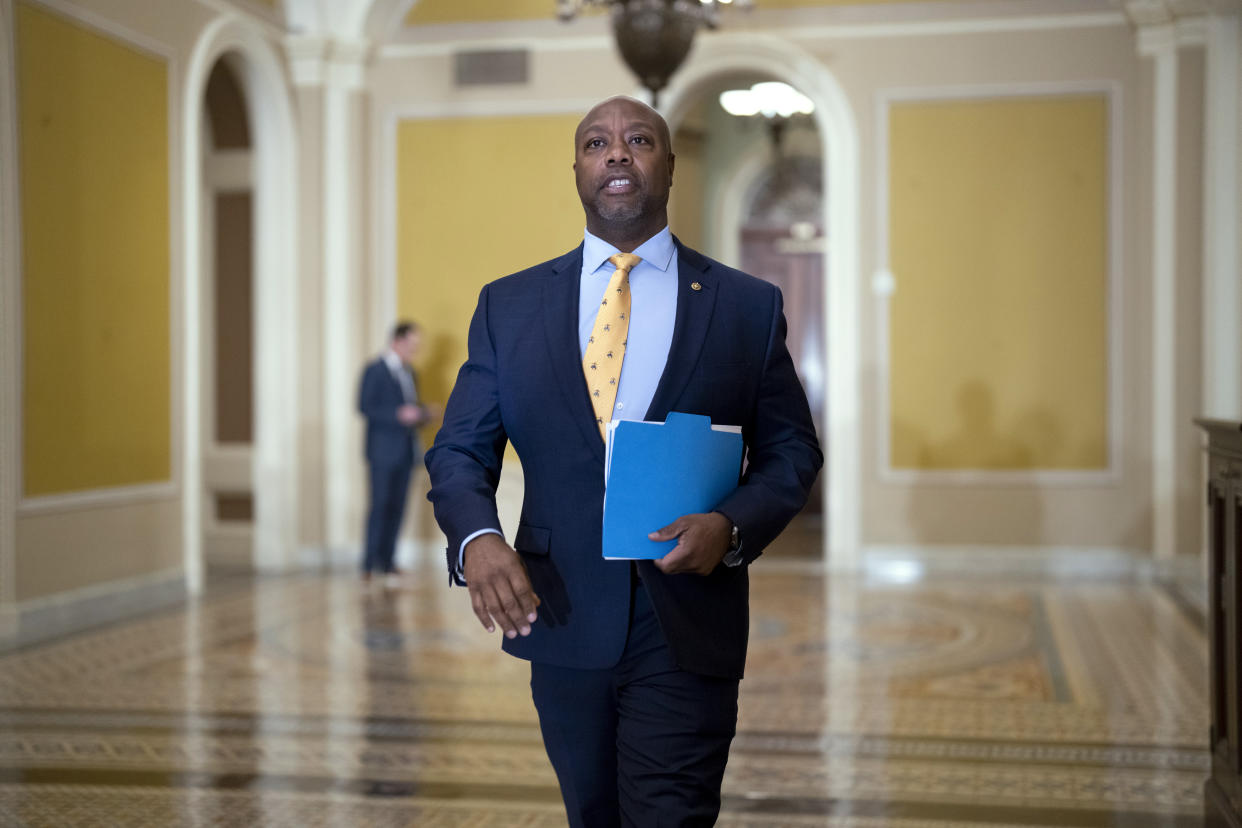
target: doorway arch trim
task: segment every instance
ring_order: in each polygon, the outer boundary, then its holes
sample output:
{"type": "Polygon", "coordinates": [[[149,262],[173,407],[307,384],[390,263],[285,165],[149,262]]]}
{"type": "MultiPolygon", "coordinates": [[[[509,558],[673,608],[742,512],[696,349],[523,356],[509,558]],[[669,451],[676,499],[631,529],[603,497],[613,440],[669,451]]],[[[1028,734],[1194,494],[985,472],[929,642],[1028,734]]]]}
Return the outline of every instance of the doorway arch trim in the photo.
{"type": "Polygon", "coordinates": [[[297,439],[297,395],[298,357],[296,219],[296,136],[290,93],[281,58],[269,42],[235,15],[224,15],[206,26],[188,61],[183,98],[183,226],[184,282],[182,294],[183,354],[183,545],[187,588],[192,594],[201,591],[203,574],[202,543],[204,492],[202,479],[201,354],[199,307],[203,283],[201,222],[203,98],[210,70],[226,53],[234,54],[253,132],[255,221],[254,236],[255,425],[253,483],[255,498],[254,565],[259,570],[279,570],[292,564],[296,547],[297,439]]]}

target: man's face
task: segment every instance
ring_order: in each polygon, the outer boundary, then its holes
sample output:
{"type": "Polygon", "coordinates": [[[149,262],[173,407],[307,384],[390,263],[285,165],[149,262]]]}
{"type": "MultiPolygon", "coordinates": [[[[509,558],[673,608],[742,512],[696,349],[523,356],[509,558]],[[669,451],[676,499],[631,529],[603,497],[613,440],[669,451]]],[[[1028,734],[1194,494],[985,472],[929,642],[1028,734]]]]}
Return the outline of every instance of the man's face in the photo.
{"type": "Polygon", "coordinates": [[[610,225],[640,223],[664,216],[672,180],[674,159],[670,149],[667,128],[659,114],[635,100],[616,98],[598,105],[583,119],[575,135],[576,145],[574,169],[578,193],[588,216],[588,227],[593,216],[610,225]]]}
{"type": "Polygon", "coordinates": [[[392,349],[403,362],[410,362],[417,350],[419,342],[419,332],[411,332],[403,336],[392,339],[392,349]]]}

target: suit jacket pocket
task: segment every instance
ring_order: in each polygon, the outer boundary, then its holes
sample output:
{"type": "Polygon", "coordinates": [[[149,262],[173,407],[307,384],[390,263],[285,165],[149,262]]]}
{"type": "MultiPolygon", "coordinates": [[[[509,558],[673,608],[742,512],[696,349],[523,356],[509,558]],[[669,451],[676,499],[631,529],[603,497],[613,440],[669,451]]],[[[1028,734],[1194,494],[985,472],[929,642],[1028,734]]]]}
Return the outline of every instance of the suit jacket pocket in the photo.
{"type": "Polygon", "coordinates": [[[544,556],[548,555],[550,543],[550,529],[536,527],[521,522],[518,527],[514,542],[514,548],[521,553],[544,556]]]}

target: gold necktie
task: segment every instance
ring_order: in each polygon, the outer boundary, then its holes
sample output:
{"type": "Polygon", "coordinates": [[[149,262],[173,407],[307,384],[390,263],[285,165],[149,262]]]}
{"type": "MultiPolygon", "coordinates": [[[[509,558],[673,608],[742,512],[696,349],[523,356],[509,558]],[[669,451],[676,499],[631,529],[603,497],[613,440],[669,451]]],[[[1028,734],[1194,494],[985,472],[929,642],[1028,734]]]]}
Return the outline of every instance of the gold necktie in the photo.
{"type": "Polygon", "coordinates": [[[641,261],[640,257],[626,253],[617,253],[608,260],[617,267],[605,291],[583,359],[583,369],[601,437],[606,435],[606,427],[612,417],[627,341],[631,301],[629,285],[629,272],[641,261]]]}

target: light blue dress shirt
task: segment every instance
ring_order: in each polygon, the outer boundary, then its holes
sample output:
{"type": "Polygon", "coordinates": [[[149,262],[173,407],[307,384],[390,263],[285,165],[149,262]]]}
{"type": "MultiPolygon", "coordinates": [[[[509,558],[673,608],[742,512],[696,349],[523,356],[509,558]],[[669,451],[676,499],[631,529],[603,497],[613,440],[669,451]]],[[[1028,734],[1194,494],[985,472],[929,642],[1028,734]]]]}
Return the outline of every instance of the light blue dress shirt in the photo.
{"type": "MultiPolygon", "coordinates": [[[[669,230],[666,226],[661,232],[649,239],[632,252],[643,260],[630,272],[631,309],[627,343],[612,420],[642,420],[652,400],[666,364],[675,326],[678,270],[676,248],[669,230]]],[[[585,231],[578,314],[580,357],[584,355],[607,284],[615,271],[615,266],[607,260],[621,250],[585,231]]]]}
{"type": "MultiPolygon", "coordinates": [[[[666,364],[674,333],[678,288],[678,260],[670,229],[666,227],[632,252],[643,260],[630,271],[631,308],[626,350],[612,419],[642,420],[650,405],[666,364]]],[[[579,288],[579,310],[578,317],[580,360],[584,353],[607,285],[616,268],[608,259],[621,250],[585,230],[579,288]]],[[[471,540],[485,533],[502,534],[496,529],[490,527],[471,533],[459,547],[458,570],[462,571],[464,548],[471,540]]]]}

